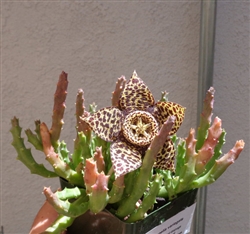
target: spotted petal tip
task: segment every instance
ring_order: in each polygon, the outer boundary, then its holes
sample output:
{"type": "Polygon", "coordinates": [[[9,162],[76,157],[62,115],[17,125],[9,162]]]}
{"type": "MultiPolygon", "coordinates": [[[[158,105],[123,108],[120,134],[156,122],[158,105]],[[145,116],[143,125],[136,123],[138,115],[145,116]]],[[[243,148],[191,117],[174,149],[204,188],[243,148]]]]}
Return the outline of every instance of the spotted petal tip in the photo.
{"type": "Polygon", "coordinates": [[[135,70],[132,76],[128,82],[127,82],[119,100],[119,108],[122,110],[136,110],[134,109],[140,110],[144,110],[149,106],[153,105],[155,101],[153,96],[151,92],[147,86],[145,84],[138,76],[135,70]]]}
{"type": "Polygon", "coordinates": [[[136,71],[135,69],[132,75],[132,78],[138,78],[138,76],[136,71]]]}
{"type": "Polygon", "coordinates": [[[185,111],[186,108],[176,103],[172,102],[157,102],[155,105],[156,108],[155,109],[153,114],[156,119],[157,119],[162,126],[169,116],[175,116],[176,118],[174,126],[173,126],[171,131],[170,134],[171,135],[177,132],[177,131],[181,125],[184,119],[185,111]]]}
{"type": "Polygon", "coordinates": [[[115,177],[117,178],[130,172],[135,170],[141,166],[141,155],[139,151],[129,145],[126,142],[118,141],[116,142],[115,142],[111,145],[110,150],[111,158],[115,173],[115,177]]]}
{"type": "Polygon", "coordinates": [[[175,157],[175,150],[173,142],[169,139],[164,143],[163,147],[162,147],[157,155],[156,161],[154,167],[159,169],[166,170],[175,171],[174,159],[175,157]]]}

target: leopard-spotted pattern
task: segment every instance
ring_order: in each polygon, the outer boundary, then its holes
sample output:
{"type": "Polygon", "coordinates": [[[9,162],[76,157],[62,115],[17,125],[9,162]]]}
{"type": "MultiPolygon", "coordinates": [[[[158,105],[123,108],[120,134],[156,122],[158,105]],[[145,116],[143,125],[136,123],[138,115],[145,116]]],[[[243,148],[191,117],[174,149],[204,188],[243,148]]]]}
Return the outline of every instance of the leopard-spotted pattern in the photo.
{"type": "Polygon", "coordinates": [[[170,139],[164,143],[163,147],[162,147],[157,155],[156,161],[154,167],[159,169],[166,170],[170,170],[174,172],[175,170],[174,160],[175,154],[175,150],[173,142],[170,139]]]}
{"type": "MultiPolygon", "coordinates": [[[[124,89],[120,96],[118,103],[118,108],[112,107],[103,108],[92,115],[88,117],[83,118],[85,122],[87,122],[95,133],[103,140],[113,142],[110,148],[111,158],[114,168],[116,178],[140,167],[142,162],[141,158],[145,153],[146,150],[156,133],[153,128],[158,130],[171,114],[176,117],[175,123],[170,133],[170,135],[174,134],[180,126],[184,118],[185,108],[176,103],[170,102],[159,102],[155,103],[154,98],[148,87],[144,83],[137,75],[135,71],[130,80],[126,84],[124,89]],[[134,118],[136,121],[132,122],[134,118]]],[[[174,171],[174,159],[175,151],[174,146],[171,140],[167,140],[159,152],[154,167],[162,169],[166,169],[174,171]]]]}
{"type": "Polygon", "coordinates": [[[140,167],[142,162],[140,153],[136,148],[132,147],[124,141],[117,141],[112,144],[110,148],[110,152],[111,158],[115,173],[115,177],[117,178],[122,175],[124,175],[130,172],[135,170],[140,167]]]}
{"type": "Polygon", "coordinates": [[[145,146],[150,144],[150,143],[157,133],[159,129],[158,128],[158,124],[154,117],[149,113],[144,111],[134,111],[129,114],[126,117],[123,124],[122,129],[124,137],[131,143],[140,146],[145,146]]]}
{"type": "Polygon", "coordinates": [[[124,89],[120,97],[119,102],[119,108],[122,110],[135,110],[133,109],[140,110],[145,110],[146,107],[154,104],[154,98],[150,90],[138,76],[135,70],[131,78],[126,84],[124,89]]]}
{"type": "Polygon", "coordinates": [[[172,135],[177,132],[182,123],[184,118],[185,108],[178,104],[173,102],[158,102],[154,105],[153,109],[153,113],[152,114],[156,119],[159,122],[160,126],[166,121],[168,117],[174,115],[176,118],[174,125],[172,128],[171,132],[170,130],[170,135],[172,135]]]}
{"type": "Polygon", "coordinates": [[[100,110],[89,116],[84,118],[83,120],[90,125],[90,126],[95,133],[101,138],[106,141],[112,142],[117,139],[122,127],[123,117],[123,116],[122,112],[118,109],[114,107],[108,107],[100,110]]]}

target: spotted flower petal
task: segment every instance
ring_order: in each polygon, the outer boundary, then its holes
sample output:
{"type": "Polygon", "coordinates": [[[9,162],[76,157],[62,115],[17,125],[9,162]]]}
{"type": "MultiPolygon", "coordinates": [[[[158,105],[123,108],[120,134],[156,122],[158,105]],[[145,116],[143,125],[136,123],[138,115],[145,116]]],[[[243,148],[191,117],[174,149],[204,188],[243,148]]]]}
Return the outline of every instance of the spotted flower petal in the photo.
{"type": "Polygon", "coordinates": [[[121,110],[136,110],[134,109],[141,110],[145,110],[145,108],[149,106],[154,104],[154,98],[150,90],[138,76],[135,70],[131,78],[126,84],[119,101],[119,106],[121,110]]]}
{"type": "Polygon", "coordinates": [[[175,154],[175,150],[173,142],[169,139],[164,143],[163,147],[162,147],[157,155],[156,161],[154,167],[160,169],[164,170],[168,170],[175,171],[174,160],[175,154]]]}
{"type": "Polygon", "coordinates": [[[116,142],[115,142],[111,145],[110,150],[111,158],[115,173],[116,178],[122,175],[124,175],[130,172],[135,170],[140,167],[142,162],[141,159],[141,155],[139,151],[135,148],[128,144],[124,141],[118,141],[116,142]]]}
{"type": "MultiPolygon", "coordinates": [[[[104,108],[90,116],[83,118],[94,132],[98,136],[104,140],[112,142],[110,149],[111,160],[112,162],[116,178],[135,170],[141,166],[143,157],[147,148],[157,134],[160,128],[165,122],[169,116],[176,116],[175,124],[169,134],[171,135],[175,133],[182,123],[184,116],[185,108],[178,104],[171,102],[159,102],[155,103],[154,98],[150,90],[138,76],[135,71],[130,79],[125,85],[125,79],[124,77],[120,79],[113,94],[113,107],[104,108]]],[[[173,143],[171,140],[167,140],[157,155],[156,161],[154,167],[162,169],[166,169],[174,171],[174,158],[175,152],[173,143]]]]}
{"type": "Polygon", "coordinates": [[[83,119],[86,123],[90,125],[90,126],[97,136],[106,141],[112,142],[117,139],[118,136],[120,131],[121,131],[123,119],[123,115],[121,111],[118,109],[114,107],[108,107],[102,109],[87,117],[83,119]]]}
{"type": "Polygon", "coordinates": [[[168,117],[174,115],[176,118],[175,123],[170,133],[170,135],[171,135],[177,132],[183,121],[185,112],[185,108],[178,104],[173,102],[157,102],[154,106],[154,112],[152,113],[153,115],[161,125],[166,121],[168,117]]]}

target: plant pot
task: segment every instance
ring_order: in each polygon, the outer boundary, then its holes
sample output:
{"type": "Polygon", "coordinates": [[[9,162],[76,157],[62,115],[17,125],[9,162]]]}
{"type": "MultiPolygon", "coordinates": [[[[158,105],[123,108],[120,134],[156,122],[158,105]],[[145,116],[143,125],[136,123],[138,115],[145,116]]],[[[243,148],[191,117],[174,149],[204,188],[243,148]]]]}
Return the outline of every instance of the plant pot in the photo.
{"type": "MultiPolygon", "coordinates": [[[[68,229],[68,234],[80,234],[84,233],[89,234],[144,234],[146,233],[151,234],[186,233],[190,230],[193,214],[195,208],[195,204],[197,189],[182,193],[176,198],[152,212],[144,219],[135,223],[127,223],[119,219],[107,210],[106,209],[101,212],[97,214],[93,214],[92,212],[88,211],[84,214],[76,218],[72,225],[68,229]]],[[[70,185],[64,179],[60,179],[61,187],[73,187],[70,185]]]]}

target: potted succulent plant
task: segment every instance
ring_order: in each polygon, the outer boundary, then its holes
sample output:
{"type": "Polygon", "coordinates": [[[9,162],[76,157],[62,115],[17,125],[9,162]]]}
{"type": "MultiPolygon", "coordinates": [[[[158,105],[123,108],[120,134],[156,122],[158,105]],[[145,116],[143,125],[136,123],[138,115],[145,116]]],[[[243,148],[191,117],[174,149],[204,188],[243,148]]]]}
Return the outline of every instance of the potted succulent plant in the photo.
{"type": "Polygon", "coordinates": [[[25,146],[25,142],[21,135],[19,120],[15,117],[11,120],[13,140],[12,144],[16,150],[20,161],[34,174],[49,178],[58,176],[63,190],[54,192],[47,186],[43,191],[47,200],[59,214],[57,220],[44,233],[59,233],[68,228],[69,233],[99,233],[131,233],[161,233],[188,232],[194,209],[197,189],[214,182],[238,157],[244,146],[244,140],[237,141],[234,147],[226,154],[221,157],[221,149],[225,141],[225,130],[221,128],[221,120],[216,116],[212,122],[212,114],[214,98],[214,89],[210,88],[206,95],[197,134],[191,129],[186,139],[177,138],[176,133],[184,118],[185,108],[178,104],[167,100],[167,93],[163,91],[160,101],[156,102],[149,89],[135,72],[127,83],[123,76],[118,79],[112,97],[112,106],[97,110],[95,105],[90,105],[89,111],[85,110],[83,92],[79,88],[76,99],[76,135],[72,154],[68,151],[66,143],[60,139],[68,85],[67,74],[63,71],[59,78],[55,95],[51,129],[45,123],[35,120],[35,132],[29,129],[25,131],[28,140],[36,150],[44,152],[46,160],[51,164],[53,171],[49,170],[42,164],[38,164],[34,159],[30,149],[25,146]],[[184,216],[174,219],[180,212],[184,216]]]}

